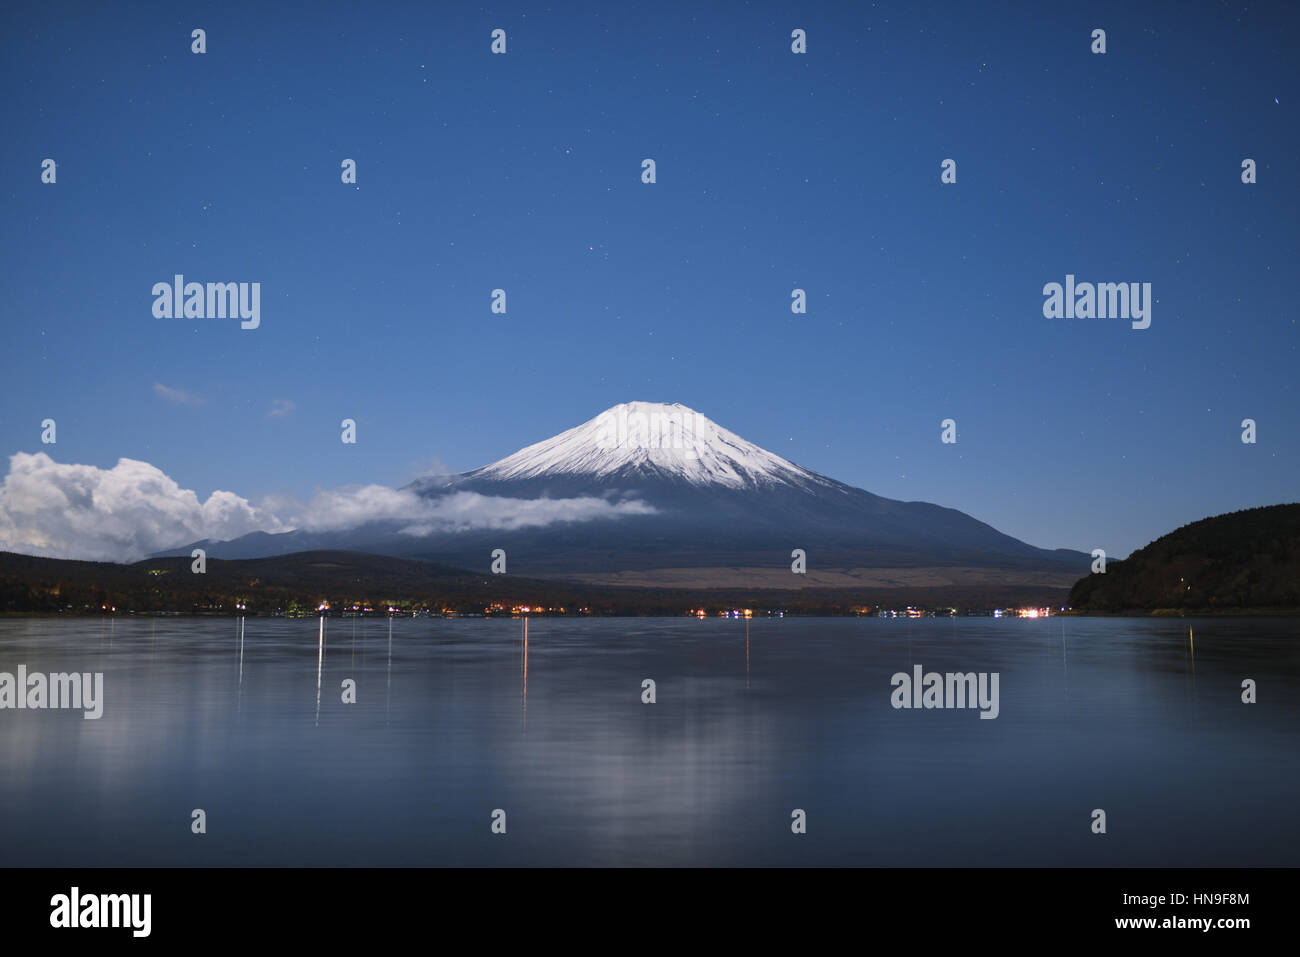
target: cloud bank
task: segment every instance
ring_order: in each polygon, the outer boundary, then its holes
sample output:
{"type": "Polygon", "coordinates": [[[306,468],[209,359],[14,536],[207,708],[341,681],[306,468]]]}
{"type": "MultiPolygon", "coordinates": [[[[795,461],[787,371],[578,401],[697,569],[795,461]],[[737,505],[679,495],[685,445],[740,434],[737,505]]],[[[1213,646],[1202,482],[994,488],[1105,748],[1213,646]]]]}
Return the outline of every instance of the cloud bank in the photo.
{"type": "Polygon", "coordinates": [[[319,491],[306,503],[271,498],[266,502],[291,527],[309,532],[336,532],[379,521],[402,523],[399,532],[414,536],[494,529],[512,530],[568,522],[651,514],[656,510],[645,502],[635,500],[615,502],[594,496],[556,499],[525,499],[489,496],[467,491],[454,492],[430,499],[408,490],[373,484],[319,491]]]}
{"type": "Polygon", "coordinates": [[[271,496],[258,506],[230,491],[214,491],[204,502],[150,463],[123,458],[111,469],[56,462],[44,453],[16,453],[9,458],[9,471],[0,485],[0,550],[71,559],[130,562],[202,539],[227,540],[255,531],[282,532],[297,528],[309,532],[339,532],[378,520],[396,523],[400,533],[416,536],[484,529],[519,529],[568,522],[651,514],[656,510],[642,501],[612,501],[595,497],[560,499],[512,499],[461,491],[430,500],[406,490],[371,484],[316,492],[306,503],[271,496]]]}
{"type": "Polygon", "coordinates": [[[204,502],[148,462],[123,458],[111,469],[55,462],[46,453],[17,453],[9,458],[9,471],[0,487],[0,549],[52,557],[115,561],[135,561],[152,553],[203,538],[231,538],[257,530],[280,531],[284,528],[277,518],[230,491],[214,491],[204,502]]]}

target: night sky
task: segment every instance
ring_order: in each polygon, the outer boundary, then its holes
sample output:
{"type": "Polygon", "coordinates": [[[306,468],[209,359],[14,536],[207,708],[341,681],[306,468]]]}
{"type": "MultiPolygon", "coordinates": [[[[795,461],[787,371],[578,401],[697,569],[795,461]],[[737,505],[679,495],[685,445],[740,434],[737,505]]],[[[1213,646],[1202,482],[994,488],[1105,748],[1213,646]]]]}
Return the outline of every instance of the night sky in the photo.
{"type": "Polygon", "coordinates": [[[887,497],[953,506],[1035,545],[1125,553],[1178,526],[1215,513],[1300,499],[1296,297],[1300,14],[1292,4],[971,4],[910,4],[310,4],[282,13],[276,4],[6,4],[0,19],[3,346],[0,350],[0,450],[110,470],[121,457],[147,461],[203,500],[222,489],[259,504],[357,483],[402,484],[428,468],[476,468],[630,400],[679,402],[798,464],[887,497]],[[260,328],[242,331],[237,319],[155,319],[151,288],[180,272],[191,282],[261,282],[260,328]],[[1151,283],[1151,328],[1116,319],[1045,319],[1043,286],[1072,274],[1082,281],[1151,283]],[[339,442],[341,419],[357,420],[357,444],[339,442]],[[940,443],[942,419],[956,419],[958,443],[940,443]],[[792,289],[807,290],[807,314],[791,313],[792,289]],[[506,315],[489,311],[494,288],[507,291],[506,315]],[[506,30],[507,54],[490,53],[493,29],[506,30]],[[339,181],[345,158],[357,161],[356,185],[339,181]],[[45,418],[57,421],[57,444],[40,443],[45,418]],[[191,53],[192,29],[206,30],[207,53],[191,53]],[[1257,421],[1257,443],[1242,444],[1242,419],[1257,421]],[[807,31],[807,54],[791,53],[794,29],[807,31]],[[1242,183],[1244,158],[1256,160],[1258,183],[1242,183]],[[1106,53],[1091,53],[1093,29],[1106,30],[1106,53]],[[657,182],[642,183],[642,159],[655,159],[657,182]],[[956,160],[957,183],[939,181],[946,158],[956,160]],[[42,183],[43,159],[56,160],[56,183],[42,183]]]}

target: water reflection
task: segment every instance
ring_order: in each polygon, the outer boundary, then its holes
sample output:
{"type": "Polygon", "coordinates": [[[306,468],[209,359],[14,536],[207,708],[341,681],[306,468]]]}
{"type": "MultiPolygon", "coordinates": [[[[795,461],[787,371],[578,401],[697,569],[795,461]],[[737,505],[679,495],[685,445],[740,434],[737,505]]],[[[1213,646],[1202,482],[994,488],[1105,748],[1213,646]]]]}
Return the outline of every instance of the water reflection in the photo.
{"type": "Polygon", "coordinates": [[[745,622],[745,686],[738,683],[735,621],[661,619],[545,620],[544,681],[528,689],[531,620],[389,619],[385,660],[359,653],[353,660],[327,657],[327,619],[317,622],[316,698],[309,723],[304,703],[310,620],[254,619],[258,668],[245,667],[247,621],[238,618],[238,682],[229,684],[230,619],[0,619],[0,671],[105,671],[105,715],[95,722],[55,711],[0,710],[0,843],[6,864],[178,865],[295,864],[733,864],[1299,865],[1300,841],[1292,813],[1300,798],[1300,621],[1123,619],[769,620],[745,622]],[[917,663],[932,671],[1000,672],[1001,716],[988,722],[971,711],[897,711],[889,705],[890,675],[917,663]],[[194,844],[161,823],[208,804],[222,810],[222,841],[194,844]],[[1073,814],[1098,805],[1131,825],[1099,845],[1073,814]],[[382,668],[386,691],[347,705],[321,691],[348,676],[375,688],[382,668]],[[487,841],[481,808],[510,807],[510,842],[487,841]],[[1241,703],[1244,676],[1271,688],[1266,706],[1241,703]],[[627,691],[649,673],[659,684],[654,708],[627,691]],[[794,806],[809,810],[809,833],[794,839],[788,817],[794,806]]]}
{"type": "Polygon", "coordinates": [[[315,726],[319,728],[319,722],[321,703],[321,687],[324,657],[326,618],[322,615],[319,621],[318,660],[318,666],[316,686],[316,701],[315,726]]]}

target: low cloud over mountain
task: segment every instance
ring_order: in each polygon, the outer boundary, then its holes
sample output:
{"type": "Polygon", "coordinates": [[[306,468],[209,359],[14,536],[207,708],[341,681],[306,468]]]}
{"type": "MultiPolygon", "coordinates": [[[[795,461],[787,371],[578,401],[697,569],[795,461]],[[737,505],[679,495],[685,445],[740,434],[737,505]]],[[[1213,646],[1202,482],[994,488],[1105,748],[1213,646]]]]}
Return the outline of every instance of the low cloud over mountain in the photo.
{"type": "Polygon", "coordinates": [[[370,484],[317,491],[305,501],[271,496],[256,504],[231,492],[216,491],[205,502],[149,463],[123,459],[112,469],[57,463],[43,453],[14,455],[0,493],[0,548],[55,557],[129,561],[155,554],[185,555],[197,543],[213,558],[248,558],[318,549],[341,549],[426,559],[467,568],[480,567],[495,547],[507,548],[521,573],[564,577],[651,569],[783,567],[790,571],[796,550],[807,555],[812,568],[1018,567],[1030,573],[1050,567],[1063,574],[1087,558],[1078,552],[1039,550],[961,512],[928,503],[892,501],[822,476],[759,447],[682,405],[635,402],[612,407],[589,421],[480,469],[454,475],[427,476],[401,488],[370,484]]]}
{"type": "Polygon", "coordinates": [[[464,491],[431,500],[410,489],[395,489],[375,484],[318,491],[306,502],[271,496],[259,506],[234,493],[216,490],[204,501],[150,463],[123,458],[111,469],[57,462],[44,453],[18,453],[10,457],[10,470],[0,488],[0,550],[62,558],[130,562],[198,540],[230,540],[255,532],[281,533],[297,529],[307,533],[340,532],[378,522],[396,523],[396,533],[407,537],[479,530],[541,528],[550,524],[651,514],[654,509],[640,501],[612,501],[596,496],[543,499],[512,498],[464,491]]]}

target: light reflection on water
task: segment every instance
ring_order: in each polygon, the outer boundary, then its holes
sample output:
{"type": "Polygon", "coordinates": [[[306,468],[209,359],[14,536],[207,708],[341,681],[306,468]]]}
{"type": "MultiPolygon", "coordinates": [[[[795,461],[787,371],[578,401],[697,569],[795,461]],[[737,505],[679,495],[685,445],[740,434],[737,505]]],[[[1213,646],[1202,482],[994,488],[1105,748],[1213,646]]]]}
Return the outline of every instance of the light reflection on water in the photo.
{"type": "Polygon", "coordinates": [[[1294,809],[1300,801],[1300,619],[753,619],[529,619],[526,650],[522,620],[394,619],[383,619],[328,619],[321,648],[318,620],[88,618],[0,620],[0,671],[104,671],[104,717],[88,722],[77,712],[0,710],[0,865],[445,865],[653,864],[1032,865],[1300,865],[1294,809]],[[916,663],[927,671],[1000,672],[1000,717],[981,721],[976,710],[894,710],[889,676],[916,663]],[[1257,680],[1259,704],[1241,703],[1241,679],[1257,680]],[[1108,834],[1090,833],[1091,810],[1106,809],[1108,834]],[[793,808],[808,812],[807,835],[790,833],[793,808]],[[206,810],[208,834],[190,834],[193,808],[206,810]],[[489,830],[494,808],[507,811],[507,835],[489,830]],[[345,677],[357,681],[357,704],[340,701],[345,677]],[[644,678],[655,679],[657,703],[641,704],[644,678]]]}

